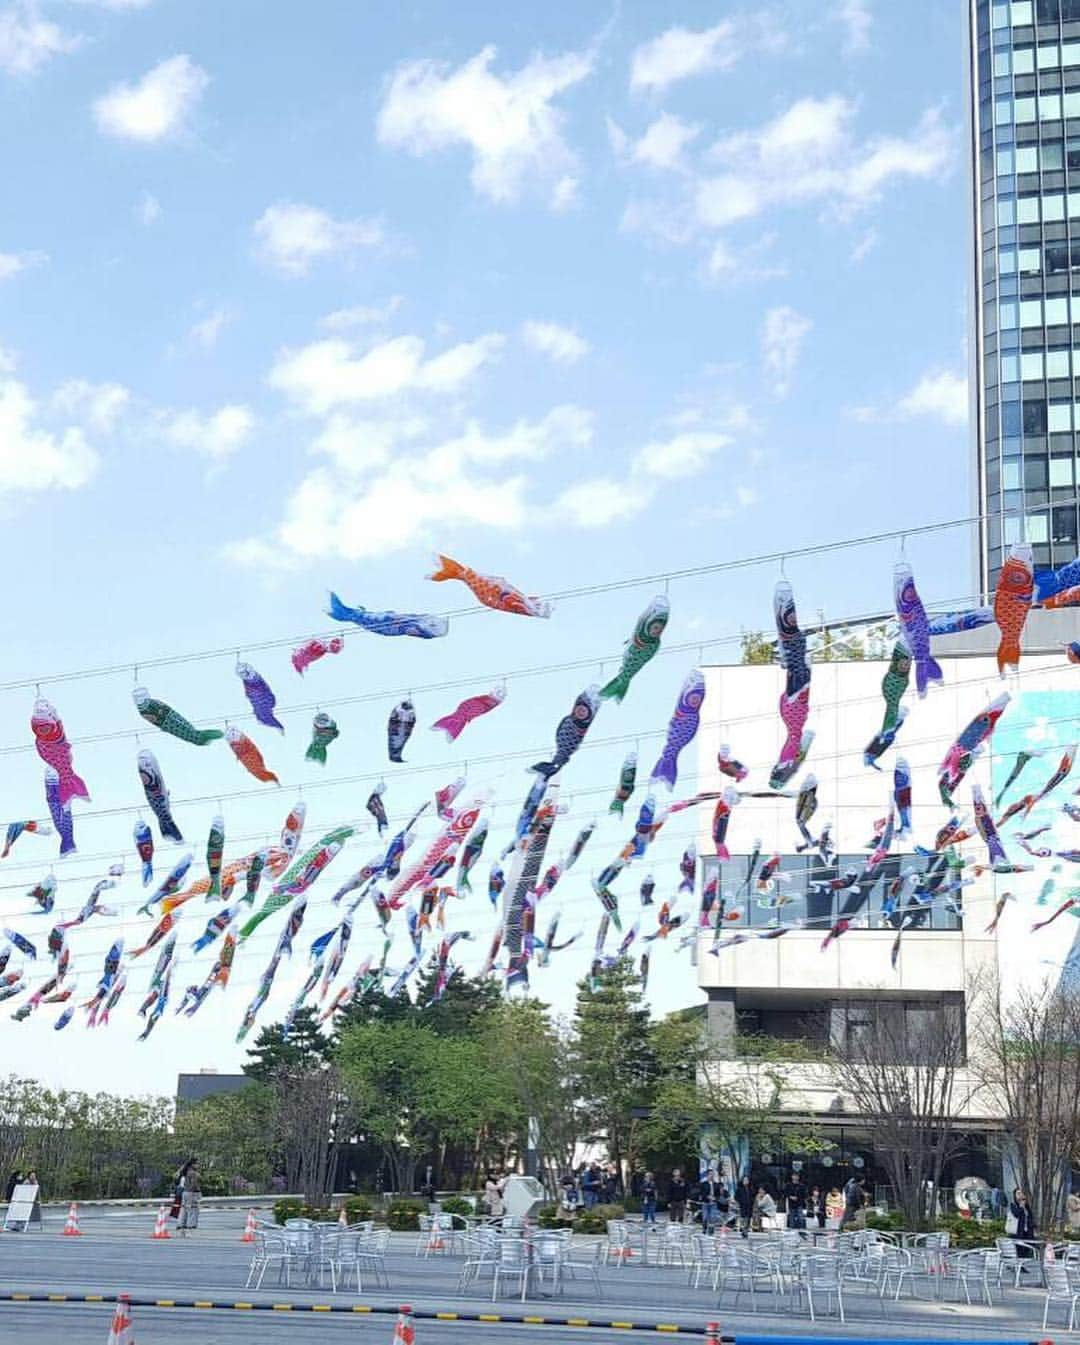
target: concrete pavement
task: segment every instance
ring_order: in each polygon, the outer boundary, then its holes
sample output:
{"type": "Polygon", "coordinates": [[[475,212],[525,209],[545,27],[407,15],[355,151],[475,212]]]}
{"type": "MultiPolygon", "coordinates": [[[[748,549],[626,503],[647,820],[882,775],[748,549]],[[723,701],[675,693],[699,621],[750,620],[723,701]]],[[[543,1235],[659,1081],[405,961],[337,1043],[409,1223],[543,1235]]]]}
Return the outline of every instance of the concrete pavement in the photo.
{"type": "MultiPolygon", "coordinates": [[[[74,1240],[60,1236],[60,1221],[41,1232],[0,1235],[0,1292],[58,1293],[71,1295],[128,1293],[141,1298],[193,1300],[396,1305],[405,1300],[424,1310],[537,1315],[549,1318],[664,1323],[696,1332],[710,1319],[719,1320],[726,1335],[774,1333],[787,1335],[1039,1340],[1043,1294],[1032,1287],[1010,1293],[994,1308],[904,1300],[882,1311],[877,1298],[850,1293],[846,1328],[833,1317],[811,1324],[806,1315],[759,1295],[762,1310],[754,1314],[745,1295],[736,1309],[718,1306],[710,1289],[690,1290],[681,1270],[630,1263],[602,1269],[603,1299],[598,1302],[589,1283],[580,1280],[555,1300],[531,1298],[525,1307],[511,1295],[492,1305],[489,1292],[457,1293],[461,1257],[414,1255],[415,1235],[394,1235],[387,1261],[392,1290],[339,1293],[271,1285],[269,1276],[258,1294],[244,1290],[251,1249],[240,1242],[246,1210],[208,1211],[196,1235],[152,1242],[153,1211],[87,1210],[80,1220],[85,1236],[74,1240]]],[[[391,1341],[393,1317],[136,1308],[139,1345],[166,1345],[175,1341],[335,1340],[346,1330],[354,1341],[391,1341]]],[[[39,1339],[73,1345],[104,1341],[112,1308],[94,1304],[0,1304],[0,1343],[26,1340],[31,1331],[39,1339]]],[[[554,1345],[589,1334],[582,1328],[485,1323],[468,1326],[420,1320],[417,1334],[419,1345],[528,1338],[554,1345]]],[[[1045,1332],[1051,1338],[1065,1334],[1059,1329],[1045,1332]]]]}

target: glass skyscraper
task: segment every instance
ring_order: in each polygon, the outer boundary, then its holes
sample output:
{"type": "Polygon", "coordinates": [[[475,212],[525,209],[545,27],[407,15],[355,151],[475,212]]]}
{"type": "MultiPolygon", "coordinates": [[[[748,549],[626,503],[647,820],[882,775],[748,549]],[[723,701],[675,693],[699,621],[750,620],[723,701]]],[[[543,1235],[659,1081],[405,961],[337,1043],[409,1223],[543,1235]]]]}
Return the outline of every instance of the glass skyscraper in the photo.
{"type": "Polygon", "coordinates": [[[980,528],[979,561],[982,589],[991,589],[1010,542],[1024,540],[1033,545],[1036,570],[1058,565],[1077,556],[1077,450],[1080,432],[1080,0],[970,0],[973,195],[975,246],[973,362],[978,513],[986,516],[980,528]]]}

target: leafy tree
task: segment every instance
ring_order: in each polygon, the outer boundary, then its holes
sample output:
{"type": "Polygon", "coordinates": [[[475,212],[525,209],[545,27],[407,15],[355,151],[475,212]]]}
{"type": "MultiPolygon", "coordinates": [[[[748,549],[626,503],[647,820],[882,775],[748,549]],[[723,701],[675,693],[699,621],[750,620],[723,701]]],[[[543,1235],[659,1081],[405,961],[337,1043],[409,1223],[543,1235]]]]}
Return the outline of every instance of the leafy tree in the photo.
{"type": "Polygon", "coordinates": [[[641,980],[626,957],[596,975],[579,983],[571,1037],[571,1078],[580,1119],[589,1140],[605,1139],[611,1161],[621,1167],[624,1158],[631,1157],[632,1111],[647,1104],[658,1070],[641,980]]]}
{"type": "Polygon", "coordinates": [[[772,664],[775,660],[775,642],[766,637],[761,632],[744,632],[741,636],[741,663],[745,665],[763,665],[772,664]]]}
{"type": "Polygon", "coordinates": [[[237,1092],[218,1094],[178,1109],[175,1124],[175,1148],[185,1156],[198,1155],[203,1172],[220,1175],[232,1186],[238,1178],[265,1189],[273,1172],[276,1155],[267,1140],[277,1132],[273,1088],[266,1084],[253,1082],[237,1092]]]}
{"type": "Polygon", "coordinates": [[[289,1032],[285,1033],[283,1024],[275,1024],[262,1028],[248,1054],[248,1060],[243,1067],[243,1072],[253,1079],[265,1084],[271,1084],[280,1076],[300,1067],[324,1063],[329,1057],[330,1045],[320,1028],[316,1011],[309,1007],[302,1007],[296,1014],[289,1032]]]}

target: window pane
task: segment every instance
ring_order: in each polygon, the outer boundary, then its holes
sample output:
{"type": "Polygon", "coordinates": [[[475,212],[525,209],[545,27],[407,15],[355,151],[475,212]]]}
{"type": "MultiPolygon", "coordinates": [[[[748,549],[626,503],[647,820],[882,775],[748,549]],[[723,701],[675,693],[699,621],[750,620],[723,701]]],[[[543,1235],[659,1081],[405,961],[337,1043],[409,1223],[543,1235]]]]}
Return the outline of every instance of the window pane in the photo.
{"type": "Polygon", "coordinates": [[[1022,75],[1034,73],[1034,54],[1031,48],[1013,50],[1013,73],[1022,75]]]}
{"type": "Polygon", "coordinates": [[[1021,224],[1031,224],[1039,221],[1040,198],[1036,196],[1020,197],[1017,203],[1017,222],[1021,224]]]}
{"type": "MultiPolygon", "coordinates": [[[[1020,304],[1020,327],[1033,327],[1042,325],[1042,300],[1022,300],[1020,304]]],[[[1055,301],[1047,300],[1047,308],[1049,312],[1050,304],[1055,301]]]]}
{"type": "Polygon", "coordinates": [[[1062,61],[1062,65],[1069,66],[1080,64],[1080,42],[1067,42],[1062,44],[1061,55],[1062,61]]]}
{"type": "Polygon", "coordinates": [[[1063,325],[1068,323],[1068,299],[1064,296],[1046,300],[1046,321],[1048,325],[1063,325]]]}
{"type": "Polygon", "coordinates": [[[1010,16],[1012,25],[1029,25],[1033,24],[1032,0],[1013,0],[1010,16]]]}
{"type": "MultiPolygon", "coordinates": [[[[998,77],[1007,76],[1010,71],[1010,54],[1007,50],[994,52],[994,62],[993,71],[994,75],[998,77]]],[[[1040,48],[1040,52],[1044,49],[1040,48]]]]}
{"type": "Polygon", "coordinates": [[[1006,177],[1011,176],[1013,169],[1013,154],[1011,149],[999,149],[997,152],[997,175],[1006,177]]]}
{"type": "Polygon", "coordinates": [[[1055,193],[1043,197],[1043,220],[1054,222],[1063,220],[1065,203],[1063,194],[1055,193]]]}
{"type": "Polygon", "coordinates": [[[1019,376],[1019,363],[1018,356],[1014,354],[1009,354],[1001,356],[1001,371],[1002,381],[1006,383],[1018,381],[1019,376]]]}
{"type": "Polygon", "coordinates": [[[1046,352],[1046,377],[1051,378],[1066,378],[1070,376],[1070,351],[1066,349],[1054,349],[1046,352]]]}
{"type": "Polygon", "coordinates": [[[1017,253],[1015,249],[1007,248],[1001,248],[998,254],[998,266],[999,274],[1011,274],[1015,272],[1017,265],[1017,253]]]}
{"type": "Polygon", "coordinates": [[[1043,351],[1032,351],[1021,354],[1021,376],[1023,380],[1042,379],[1043,375],[1043,351]]]}
{"type": "Polygon", "coordinates": [[[1025,274],[1037,274],[1041,268],[1041,256],[1038,248],[1026,248],[1019,251],[1019,270],[1025,274]]]}
{"type": "MultiPolygon", "coordinates": [[[[1059,64],[1059,50],[1057,44],[1045,44],[1039,46],[1037,58],[1039,69],[1053,68],[1059,64]]],[[[996,58],[995,60],[995,74],[1002,73],[1008,73],[1007,70],[999,72],[996,67],[996,58]]]]}
{"type": "Polygon", "coordinates": [[[1011,301],[999,304],[999,327],[1006,329],[1015,329],[1018,324],[1018,307],[1016,303],[1011,301]]]}
{"type": "MultiPolygon", "coordinates": [[[[1036,116],[1035,97],[1019,97],[1014,100],[1014,119],[1017,124],[1025,124],[1035,122],[1036,116]]],[[[1077,106],[1080,107],[1080,95],[1075,95],[1077,101],[1077,106]]],[[[1066,100],[1074,95],[1066,95],[1066,100]]]]}
{"type": "Polygon", "coordinates": [[[1070,488],[1072,484],[1072,458],[1050,458],[1049,477],[1050,486],[1054,488],[1070,488]]]}
{"type": "Polygon", "coordinates": [[[1009,12],[1008,5],[1004,3],[994,3],[992,13],[992,28],[999,28],[1008,26],[1009,20],[1009,12]]]}
{"type": "Polygon", "coordinates": [[[1003,521],[1003,542],[1008,546],[1020,541],[1020,519],[1015,516],[1007,516],[1003,521]]]}
{"type": "Polygon", "coordinates": [[[1046,543],[1049,539],[1049,520],[1045,514],[1028,514],[1026,520],[1028,541],[1032,543],[1046,543]]]}
{"type": "Polygon", "coordinates": [[[1016,459],[1008,459],[1002,463],[1002,485],[1005,490],[1020,490],[1020,462],[1016,459]]]}
{"type": "Polygon", "coordinates": [[[1009,124],[1012,120],[1012,100],[1008,98],[999,98],[995,100],[995,122],[999,125],[1009,124]]]}
{"type": "Polygon", "coordinates": [[[997,224],[1001,227],[1012,226],[1015,222],[1015,201],[1010,198],[998,200],[997,224]]]}
{"type": "MultiPolygon", "coordinates": [[[[1063,154],[1063,145],[1059,142],[1043,143],[1040,153],[1041,166],[1046,171],[1060,170],[1063,166],[1064,159],[1063,154]]],[[[1034,171],[1033,169],[1023,171],[1034,171]]]]}
{"type": "Polygon", "coordinates": [[[1080,115],[1080,92],[1068,92],[1063,97],[1063,112],[1066,117],[1075,117],[1080,115]]]}
{"type": "Polygon", "coordinates": [[[1071,431],[1072,425],[1071,406],[1069,402],[1063,401],[1059,402],[1050,402],[1048,409],[1048,429],[1050,433],[1066,433],[1071,431]]]}
{"type": "Polygon", "coordinates": [[[1059,94],[1054,94],[1044,94],[1039,97],[1038,103],[1040,120],[1061,120],[1061,100],[1059,94]]]}

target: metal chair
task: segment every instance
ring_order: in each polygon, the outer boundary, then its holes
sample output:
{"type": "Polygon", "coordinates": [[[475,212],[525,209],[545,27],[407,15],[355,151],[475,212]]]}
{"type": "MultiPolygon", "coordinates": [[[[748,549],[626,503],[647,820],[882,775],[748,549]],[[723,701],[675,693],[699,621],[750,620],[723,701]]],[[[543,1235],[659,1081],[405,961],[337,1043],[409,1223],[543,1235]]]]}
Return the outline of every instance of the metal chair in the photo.
{"type": "Polygon", "coordinates": [[[817,1302],[824,1298],[827,1310],[829,1304],[835,1299],[840,1322],[845,1323],[842,1265],[841,1258],[835,1254],[813,1255],[804,1258],[795,1285],[800,1306],[805,1295],[812,1323],[816,1321],[817,1302]]]}
{"type": "Polygon", "coordinates": [[[279,1271],[279,1284],[284,1276],[286,1286],[290,1286],[290,1276],[291,1258],[288,1242],[283,1232],[278,1227],[271,1231],[257,1226],[255,1230],[255,1243],[245,1288],[250,1288],[254,1279],[255,1290],[260,1288],[267,1269],[276,1263],[279,1271]]]}
{"type": "Polygon", "coordinates": [[[599,1271],[603,1245],[597,1243],[594,1247],[591,1259],[579,1259],[574,1256],[570,1244],[565,1248],[561,1268],[562,1277],[576,1280],[578,1273],[590,1278],[598,1299],[603,1299],[603,1291],[599,1271]]]}
{"type": "Polygon", "coordinates": [[[1043,1267],[1043,1271],[1046,1289],[1042,1322],[1042,1329],[1046,1329],[1051,1304],[1056,1303],[1067,1305],[1069,1310],[1066,1330],[1073,1331],[1077,1304],[1080,1299],[1080,1295],[1071,1282],[1067,1268],[1059,1262],[1046,1262],[1043,1267]]]}
{"type": "Polygon", "coordinates": [[[521,1301],[525,1300],[529,1282],[533,1269],[529,1244],[524,1239],[516,1238],[501,1238],[496,1242],[494,1263],[492,1269],[492,1301],[496,1300],[501,1280],[506,1279],[517,1279],[519,1283],[521,1301]]]}
{"type": "Polygon", "coordinates": [[[315,1233],[309,1259],[309,1278],[314,1278],[317,1274],[319,1287],[322,1288],[324,1272],[328,1270],[330,1274],[332,1293],[337,1294],[337,1269],[340,1245],[344,1230],[337,1226],[318,1228],[315,1233]]]}
{"type": "Polygon", "coordinates": [[[464,1239],[465,1259],[459,1276],[458,1285],[459,1292],[467,1288],[494,1267],[498,1237],[496,1230],[489,1226],[477,1226],[464,1239]]]}
{"type": "Polygon", "coordinates": [[[720,1245],[717,1238],[700,1233],[695,1233],[692,1238],[688,1255],[687,1284],[696,1290],[700,1285],[702,1278],[715,1282],[720,1258],[720,1245]]]}

